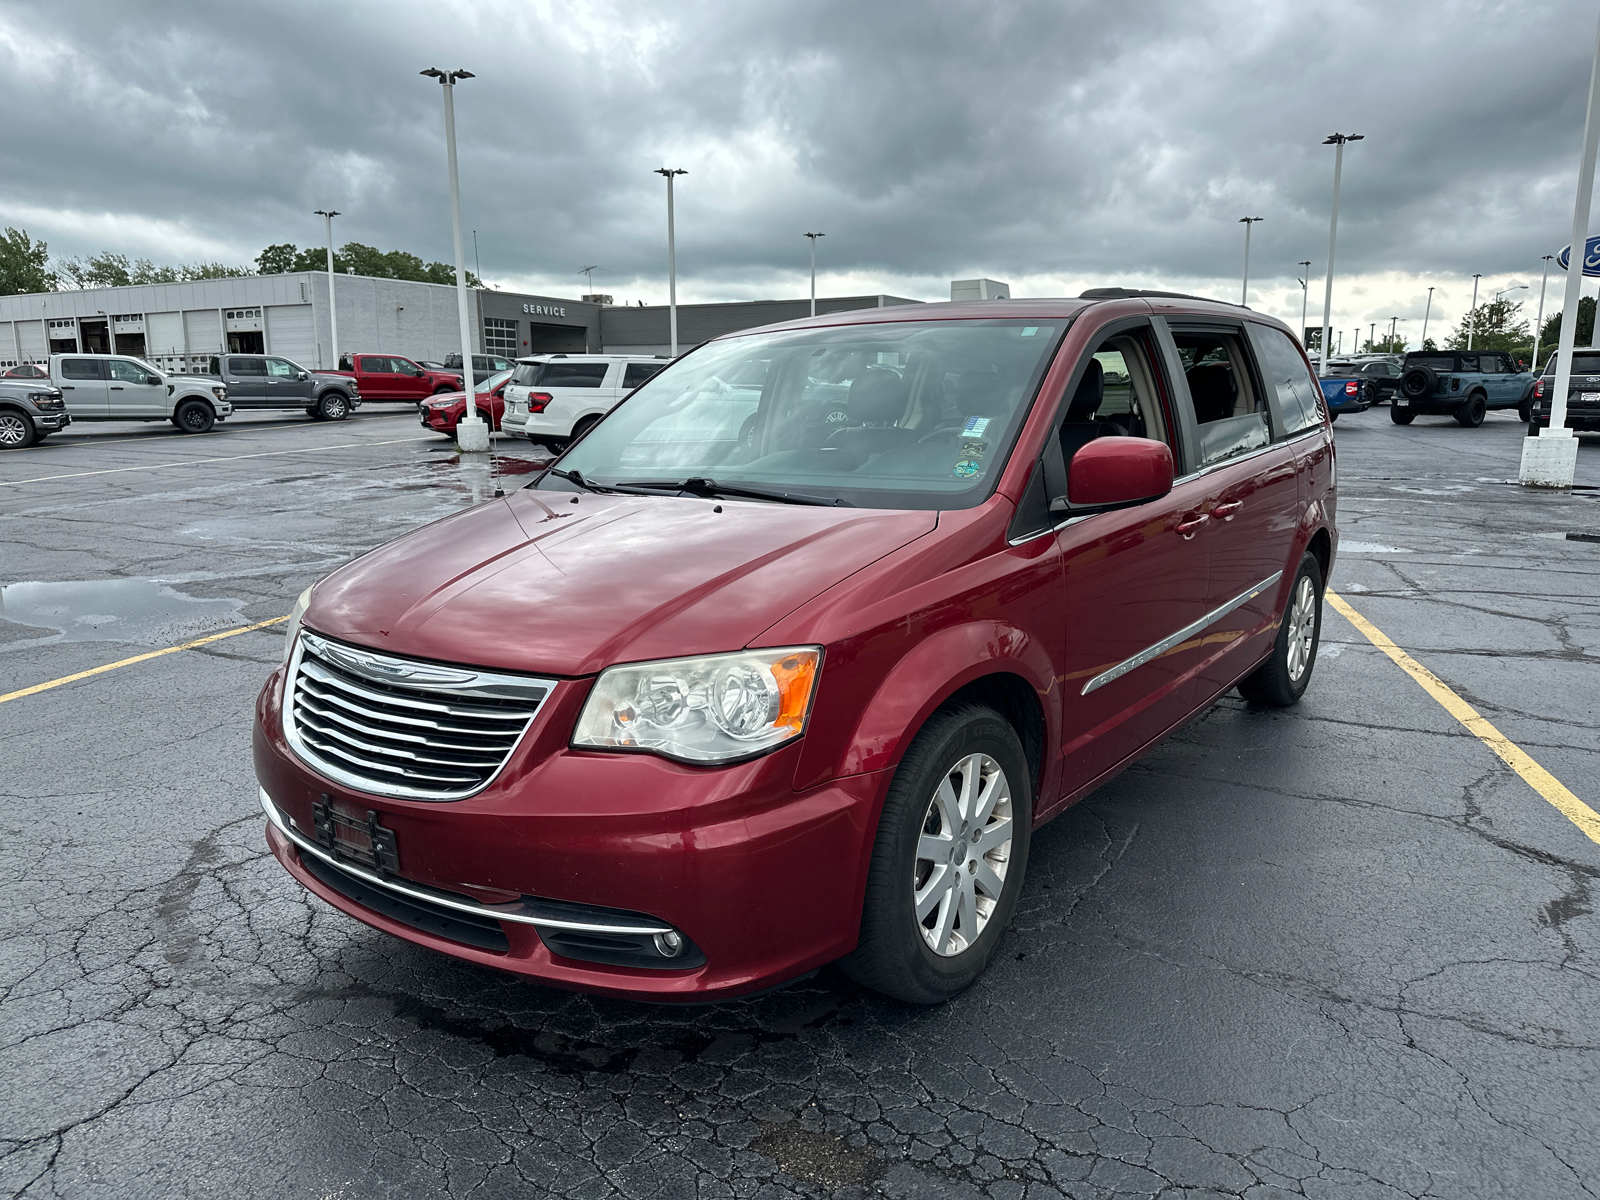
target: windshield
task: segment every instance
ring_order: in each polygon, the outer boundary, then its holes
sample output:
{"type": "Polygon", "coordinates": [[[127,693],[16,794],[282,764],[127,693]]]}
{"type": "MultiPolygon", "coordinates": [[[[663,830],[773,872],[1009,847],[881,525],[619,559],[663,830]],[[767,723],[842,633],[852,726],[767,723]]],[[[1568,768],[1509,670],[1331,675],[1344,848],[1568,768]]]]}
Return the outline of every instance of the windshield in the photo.
{"type": "Polygon", "coordinates": [[[492,375],[477,385],[476,390],[479,394],[486,394],[491,393],[511,377],[513,371],[507,370],[492,375]]]}
{"type": "MultiPolygon", "coordinates": [[[[661,371],[630,396],[560,460],[559,468],[599,485],[698,480],[866,507],[948,509],[974,507],[991,491],[1067,323],[996,319],[883,323],[742,336],[712,342],[661,371]]],[[[553,475],[540,480],[539,487],[572,486],[553,475]]]]}
{"type": "MultiPolygon", "coordinates": [[[[1573,354],[1571,370],[1572,374],[1591,375],[1600,375],[1600,354],[1577,352],[1573,354]]],[[[1555,376],[1559,355],[1552,353],[1543,369],[1543,375],[1555,376]]]]}

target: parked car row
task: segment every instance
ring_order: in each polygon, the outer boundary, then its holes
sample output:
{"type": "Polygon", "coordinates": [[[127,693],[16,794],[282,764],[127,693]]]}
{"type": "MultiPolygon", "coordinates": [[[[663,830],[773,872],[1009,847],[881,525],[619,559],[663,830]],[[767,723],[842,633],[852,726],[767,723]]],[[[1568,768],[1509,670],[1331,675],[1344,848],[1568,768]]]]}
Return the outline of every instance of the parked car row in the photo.
{"type": "Polygon", "coordinates": [[[184,433],[205,433],[232,414],[233,408],[226,385],[219,378],[184,374],[164,375],[148,363],[132,356],[57,354],[48,360],[47,378],[12,377],[0,379],[0,449],[23,449],[76,421],[169,421],[184,433]]]}

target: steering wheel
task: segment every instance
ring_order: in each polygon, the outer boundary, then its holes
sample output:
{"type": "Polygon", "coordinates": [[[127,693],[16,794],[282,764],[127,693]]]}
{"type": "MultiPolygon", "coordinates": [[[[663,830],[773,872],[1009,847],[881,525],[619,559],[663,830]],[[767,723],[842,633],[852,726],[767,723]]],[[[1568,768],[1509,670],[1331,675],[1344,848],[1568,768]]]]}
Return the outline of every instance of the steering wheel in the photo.
{"type": "Polygon", "coordinates": [[[919,438],[917,444],[925,444],[946,437],[960,434],[964,430],[964,425],[956,425],[942,426],[919,438]]]}

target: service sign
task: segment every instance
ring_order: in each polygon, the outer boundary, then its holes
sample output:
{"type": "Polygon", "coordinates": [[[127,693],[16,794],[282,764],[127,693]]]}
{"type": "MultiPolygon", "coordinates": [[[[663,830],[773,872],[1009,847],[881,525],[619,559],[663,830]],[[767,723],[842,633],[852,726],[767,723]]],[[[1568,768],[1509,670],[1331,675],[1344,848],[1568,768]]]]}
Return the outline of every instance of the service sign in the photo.
{"type": "MultiPolygon", "coordinates": [[[[1600,276],[1600,236],[1586,239],[1582,274],[1588,277],[1600,276]]],[[[1571,245],[1561,250],[1557,257],[1557,263],[1562,270],[1566,270],[1569,264],[1571,245]]]]}

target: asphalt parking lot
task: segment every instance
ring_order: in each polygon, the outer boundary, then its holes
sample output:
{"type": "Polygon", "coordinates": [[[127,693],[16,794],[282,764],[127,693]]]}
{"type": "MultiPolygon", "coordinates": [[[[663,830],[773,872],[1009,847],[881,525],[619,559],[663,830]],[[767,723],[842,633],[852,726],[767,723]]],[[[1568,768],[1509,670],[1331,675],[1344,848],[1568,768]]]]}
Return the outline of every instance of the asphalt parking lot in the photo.
{"type": "MultiPolygon", "coordinates": [[[[687,1009],[592,999],[517,982],[396,941],[334,912],[299,888],[267,854],[249,752],[251,703],[283,640],[274,624],[31,692],[34,686],[284,615],[298,591],[355,553],[493,493],[497,478],[418,426],[414,413],[371,406],[338,426],[253,416],[198,438],[155,425],[82,427],[0,460],[0,877],[0,1193],[28,1196],[939,1197],[1568,1197],[1600,1193],[1600,924],[1593,913],[1600,847],[1330,606],[1312,689],[1295,710],[1260,712],[1231,697],[1035,837],[1024,904],[993,969],[953,1004],[916,1010],[863,991],[833,970],[757,999],[687,1009]]],[[[1514,485],[1522,424],[1497,412],[1477,431],[1431,417],[1400,429],[1379,409],[1338,422],[1342,550],[1330,583],[1339,596],[1583,801],[1600,806],[1600,543],[1566,536],[1600,533],[1600,442],[1584,444],[1572,494],[1527,494],[1514,485]]],[[[516,486],[540,455],[526,442],[509,449],[498,485],[516,486]]]]}

